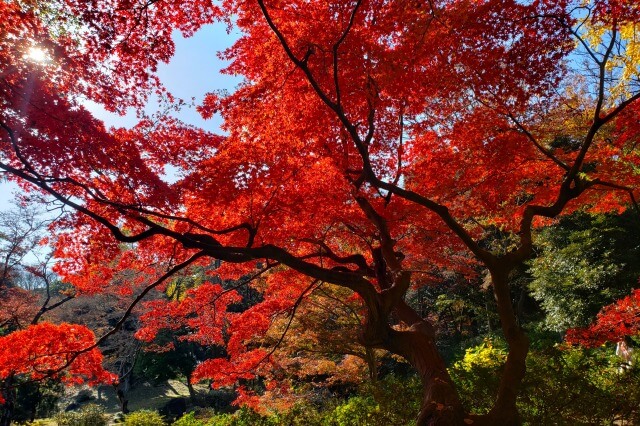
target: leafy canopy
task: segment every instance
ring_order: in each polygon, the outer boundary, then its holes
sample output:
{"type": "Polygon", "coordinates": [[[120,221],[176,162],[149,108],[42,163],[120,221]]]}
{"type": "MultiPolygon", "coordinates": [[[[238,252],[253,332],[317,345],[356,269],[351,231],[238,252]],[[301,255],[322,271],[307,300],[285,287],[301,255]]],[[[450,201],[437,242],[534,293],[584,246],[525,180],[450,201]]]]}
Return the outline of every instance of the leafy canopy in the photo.
{"type": "MultiPolygon", "coordinates": [[[[225,386],[251,379],[269,366],[271,352],[253,343],[268,332],[275,317],[293,309],[321,282],[348,289],[362,308],[359,341],[367,346],[388,349],[414,363],[428,389],[421,418],[449,415],[462,422],[462,406],[434,343],[433,325],[403,302],[408,289],[430,284],[429,275],[446,268],[469,274],[478,264],[489,270],[500,318],[509,350],[496,408],[511,408],[510,419],[516,419],[515,394],[523,375],[528,343],[513,314],[508,274],[533,254],[533,228],[579,208],[599,212],[620,210],[635,199],[638,180],[639,97],[636,32],[640,8],[635,0],[578,1],[440,0],[428,2],[373,0],[314,2],[293,0],[221,1],[54,0],[43,2],[2,0],[0,8],[0,134],[0,169],[26,189],[50,195],[66,213],[51,227],[56,239],[56,272],[80,294],[111,292],[132,295],[131,312],[145,295],[164,288],[167,278],[218,258],[223,264],[214,272],[225,280],[246,278],[263,293],[262,301],[239,313],[232,309],[239,293],[210,281],[188,291],[182,300],[155,300],[147,308],[141,339],[151,340],[162,330],[193,330],[186,339],[205,345],[224,344],[227,356],[201,362],[192,377],[225,386]],[[158,64],[173,55],[172,30],[189,35],[218,19],[238,28],[243,36],[221,56],[231,62],[225,72],[245,78],[233,93],[209,93],[198,110],[203,116],[222,115],[224,135],[211,134],[167,116],[144,118],[132,129],[107,128],[82,106],[82,99],[94,100],[113,112],[142,107],[152,92],[174,103],[155,74],[158,64]],[[495,228],[515,235],[513,247],[499,253],[482,244],[495,228]],[[167,166],[177,169],[177,181],[168,182],[163,175],[167,166]]],[[[40,324],[2,338],[13,347],[27,335],[64,331],[74,326],[40,324]]],[[[74,328],[74,342],[57,341],[63,354],[93,340],[87,330],[74,328]]],[[[93,355],[92,367],[78,365],[78,375],[93,377],[100,359],[93,355]]],[[[1,357],[4,375],[28,370],[1,357]]],[[[48,368],[68,366],[54,356],[48,368]]]]}

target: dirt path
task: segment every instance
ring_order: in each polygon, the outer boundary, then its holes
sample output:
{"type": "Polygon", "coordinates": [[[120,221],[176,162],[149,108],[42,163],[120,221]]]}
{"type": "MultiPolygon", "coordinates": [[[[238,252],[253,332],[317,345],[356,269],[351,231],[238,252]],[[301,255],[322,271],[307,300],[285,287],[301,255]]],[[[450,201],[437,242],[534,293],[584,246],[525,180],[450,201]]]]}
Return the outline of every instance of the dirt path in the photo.
{"type": "MultiPolygon", "coordinates": [[[[187,386],[182,382],[175,380],[169,380],[168,382],[158,385],[153,385],[149,383],[143,383],[136,386],[129,391],[129,406],[130,411],[134,411],[142,409],[148,409],[157,410],[164,406],[168,401],[174,398],[183,397],[188,398],[189,394],[187,386]]],[[[69,392],[62,402],[60,407],[63,411],[74,401],[80,397],[82,401],[80,405],[91,403],[97,404],[104,407],[106,413],[112,415],[120,413],[117,397],[114,388],[110,386],[102,386],[94,389],[82,388],[69,389],[69,392]]],[[[208,388],[204,385],[195,387],[197,391],[205,393],[208,388]]]]}

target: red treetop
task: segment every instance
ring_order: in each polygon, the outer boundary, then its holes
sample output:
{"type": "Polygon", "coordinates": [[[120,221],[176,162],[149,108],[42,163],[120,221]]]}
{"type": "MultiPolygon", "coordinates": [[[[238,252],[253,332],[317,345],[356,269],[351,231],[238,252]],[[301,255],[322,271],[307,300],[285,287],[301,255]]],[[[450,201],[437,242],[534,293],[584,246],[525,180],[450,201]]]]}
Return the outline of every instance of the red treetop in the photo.
{"type": "Polygon", "coordinates": [[[634,336],[640,334],[640,289],[636,289],[628,296],[614,303],[603,308],[592,325],[586,328],[581,328],[568,330],[565,339],[569,344],[579,344],[588,347],[596,347],[608,342],[614,342],[622,340],[627,336],[634,336]]]}

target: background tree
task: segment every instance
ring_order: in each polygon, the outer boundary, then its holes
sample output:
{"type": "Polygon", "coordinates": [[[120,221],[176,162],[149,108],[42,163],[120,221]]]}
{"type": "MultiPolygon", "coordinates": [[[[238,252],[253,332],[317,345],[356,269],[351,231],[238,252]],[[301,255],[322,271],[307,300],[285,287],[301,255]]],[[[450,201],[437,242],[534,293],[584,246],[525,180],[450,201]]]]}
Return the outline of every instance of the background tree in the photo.
{"type": "Polygon", "coordinates": [[[589,324],[603,305],[610,303],[625,296],[635,286],[640,275],[640,266],[637,261],[640,256],[640,220],[636,211],[631,210],[621,215],[593,215],[578,213],[564,218],[555,226],[545,228],[539,235],[537,242],[538,252],[535,259],[531,261],[530,270],[533,279],[529,284],[533,296],[545,311],[545,325],[556,332],[589,324]]]}
{"type": "Polygon", "coordinates": [[[631,294],[611,304],[604,307],[598,314],[594,322],[587,327],[577,328],[569,330],[567,334],[567,341],[574,344],[581,344],[587,347],[594,347],[599,346],[607,342],[617,342],[622,341],[628,336],[637,336],[640,331],[640,311],[638,302],[640,298],[640,289],[634,289],[631,294]]]}
{"type": "Polygon", "coordinates": [[[282,382],[285,386],[273,386],[256,399],[257,403],[264,406],[287,407],[302,399],[321,400],[321,395],[332,394],[336,396],[350,395],[362,382],[368,381],[374,386],[381,377],[379,369],[386,352],[358,344],[358,335],[362,330],[362,303],[350,290],[330,287],[326,285],[318,285],[303,298],[299,299],[293,308],[284,310],[274,317],[269,330],[259,342],[266,347],[273,348],[274,371],[269,373],[265,380],[282,382]],[[277,377],[287,377],[286,381],[277,377]]]}
{"type": "MultiPolygon", "coordinates": [[[[30,325],[36,325],[45,313],[57,308],[70,300],[72,295],[58,295],[55,286],[55,280],[48,263],[51,257],[39,246],[45,235],[46,227],[52,220],[43,218],[43,212],[34,204],[17,204],[13,209],[0,212],[0,251],[2,259],[2,266],[0,278],[0,337],[26,328],[30,325]]],[[[32,420],[38,415],[51,414],[60,395],[61,383],[57,378],[46,379],[41,383],[32,381],[12,371],[4,371],[0,376],[0,397],[4,400],[0,414],[0,424],[7,425],[13,420],[22,421],[32,420]]],[[[4,356],[15,356],[10,352],[6,352],[4,356]]]]}
{"type": "Polygon", "coordinates": [[[113,383],[120,410],[124,413],[128,413],[129,392],[134,381],[133,370],[142,345],[133,337],[138,328],[138,322],[137,315],[130,315],[124,322],[118,324],[129,304],[128,299],[116,294],[106,292],[92,296],[80,295],[65,305],[63,309],[58,309],[50,314],[47,318],[48,321],[56,323],[72,322],[86,327],[98,336],[102,336],[117,328],[116,332],[111,332],[109,339],[102,340],[98,347],[104,357],[102,365],[118,378],[113,383]]]}
{"type": "Polygon", "coordinates": [[[46,227],[50,221],[42,218],[43,213],[33,205],[16,205],[14,208],[0,212],[0,256],[1,260],[0,283],[1,288],[18,287],[31,287],[26,281],[29,274],[24,272],[24,268],[31,262],[36,260],[36,250],[45,235],[46,227]],[[33,259],[25,259],[30,255],[33,259]]]}

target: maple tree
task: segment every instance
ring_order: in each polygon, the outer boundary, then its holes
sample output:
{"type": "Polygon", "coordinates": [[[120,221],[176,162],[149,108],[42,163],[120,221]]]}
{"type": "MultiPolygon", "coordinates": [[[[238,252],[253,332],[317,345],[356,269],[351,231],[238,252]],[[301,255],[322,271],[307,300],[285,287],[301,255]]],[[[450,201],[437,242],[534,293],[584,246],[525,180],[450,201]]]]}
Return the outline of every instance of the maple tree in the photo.
{"type": "MultiPolygon", "coordinates": [[[[81,295],[110,291],[134,295],[128,314],[143,297],[178,272],[218,259],[223,263],[214,273],[228,280],[249,276],[261,281],[263,300],[240,313],[231,309],[239,294],[212,282],[193,289],[180,301],[152,301],[143,318],[148,324],[137,334],[150,341],[160,330],[190,327],[189,339],[203,345],[225,345],[227,356],[199,363],[191,379],[211,379],[216,387],[254,378],[273,364],[270,350],[250,343],[268,332],[274,315],[294,308],[321,281],[353,291],[363,310],[358,341],[366,347],[384,349],[408,359],[423,380],[424,396],[418,424],[518,424],[516,399],[524,374],[529,340],[515,318],[509,283],[510,273],[533,254],[532,228],[574,210],[611,211],[636,203],[640,96],[638,33],[640,7],[635,0],[553,1],[406,1],[360,0],[344,2],[167,0],[161,1],[2,0],[0,30],[0,169],[26,189],[47,193],[70,213],[56,223],[56,272],[81,295]],[[403,301],[408,289],[429,282],[420,276],[444,268],[466,272],[480,266],[488,270],[508,351],[493,409],[483,416],[466,413],[436,346],[434,326],[403,301]],[[81,105],[86,97],[113,111],[141,108],[152,91],[172,101],[155,74],[159,62],[171,59],[173,29],[189,35],[217,19],[241,30],[243,36],[221,56],[231,61],[225,72],[245,77],[233,94],[209,93],[198,110],[205,118],[221,113],[225,135],[214,135],[167,116],[141,120],[133,129],[108,129],[81,105]],[[495,227],[515,235],[513,247],[491,251],[483,242],[495,227]],[[165,166],[178,170],[176,182],[166,180],[165,166]],[[140,271],[132,281],[122,278],[122,271],[140,271]]],[[[48,371],[70,366],[70,375],[94,379],[100,357],[82,350],[94,337],[73,326],[41,324],[4,336],[4,348],[56,333],[75,339],[59,350],[82,355],[61,362],[55,354],[34,363],[16,363],[0,353],[0,372],[41,375],[43,361],[48,371]]],[[[240,393],[239,402],[253,400],[249,391],[240,393]]]]}
{"type": "Polygon", "coordinates": [[[277,382],[280,386],[272,386],[260,395],[256,395],[257,408],[266,407],[284,411],[302,399],[311,399],[319,393],[345,394],[367,379],[375,385],[380,377],[379,365],[385,353],[374,348],[363,346],[358,342],[361,320],[361,303],[346,289],[319,285],[295,306],[280,313],[272,319],[270,328],[258,341],[262,346],[276,348],[271,356],[275,361],[273,366],[262,379],[265,383],[277,382]]]}
{"type": "Polygon", "coordinates": [[[568,330],[566,339],[568,343],[575,344],[581,344],[587,347],[596,347],[608,342],[617,342],[622,341],[627,336],[636,336],[640,331],[640,289],[636,289],[629,295],[612,304],[606,306],[599,312],[595,321],[587,327],[581,328],[576,328],[568,330]]]}
{"type": "MultiPolygon", "coordinates": [[[[99,350],[90,347],[93,343],[93,332],[86,327],[62,322],[55,324],[47,322],[40,323],[44,315],[58,308],[73,299],[73,294],[56,294],[47,259],[40,261],[36,253],[48,220],[43,220],[39,211],[32,206],[21,204],[17,208],[0,213],[0,251],[3,261],[0,285],[0,356],[3,361],[0,373],[0,424],[9,425],[16,411],[21,408],[18,404],[25,393],[32,393],[35,400],[42,396],[39,382],[43,380],[53,386],[60,381],[73,384],[83,381],[94,383],[112,380],[112,375],[102,368],[102,356],[99,350]],[[24,392],[17,394],[16,386],[20,386],[24,392]]],[[[37,406],[28,407],[32,415],[36,414],[37,406]]]]}

